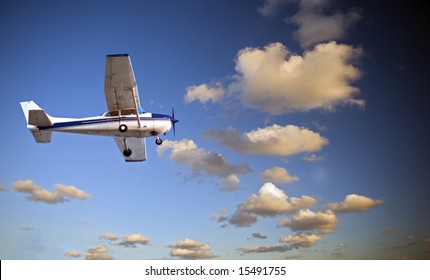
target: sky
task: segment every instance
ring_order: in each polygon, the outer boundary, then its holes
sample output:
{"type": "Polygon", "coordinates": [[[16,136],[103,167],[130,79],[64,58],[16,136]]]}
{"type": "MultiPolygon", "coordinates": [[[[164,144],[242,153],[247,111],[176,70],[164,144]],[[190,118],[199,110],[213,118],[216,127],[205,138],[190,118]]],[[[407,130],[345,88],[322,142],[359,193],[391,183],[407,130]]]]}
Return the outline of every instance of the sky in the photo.
{"type": "Polygon", "coordinates": [[[424,41],[427,34],[424,9],[417,4],[401,1],[270,0],[203,1],[0,1],[0,93],[2,129],[0,151],[0,259],[125,259],[277,259],[430,259],[430,240],[428,170],[430,156],[428,123],[429,55],[424,41]],[[161,147],[154,144],[153,138],[147,139],[147,162],[126,163],[113,140],[106,137],[54,133],[51,144],[37,144],[28,130],[19,102],[33,100],[51,116],[80,118],[99,115],[107,111],[103,89],[105,55],[125,52],[131,56],[142,107],[151,112],[169,114],[174,103],[177,135],[168,132],[161,147]]]}

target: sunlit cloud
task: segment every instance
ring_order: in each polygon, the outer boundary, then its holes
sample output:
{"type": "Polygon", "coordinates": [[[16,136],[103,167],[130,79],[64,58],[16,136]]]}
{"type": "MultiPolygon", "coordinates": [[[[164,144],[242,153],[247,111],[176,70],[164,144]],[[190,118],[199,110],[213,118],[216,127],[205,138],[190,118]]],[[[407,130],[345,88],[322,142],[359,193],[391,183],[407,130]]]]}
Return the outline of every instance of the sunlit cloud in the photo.
{"type": "Polygon", "coordinates": [[[214,139],[221,144],[233,150],[246,154],[268,155],[277,156],[289,156],[305,152],[311,152],[320,150],[324,145],[328,144],[328,140],[317,133],[305,128],[292,125],[282,126],[276,124],[263,128],[258,128],[249,132],[241,134],[235,128],[229,128],[225,130],[210,130],[204,133],[204,136],[214,139]]]}
{"type": "Polygon", "coordinates": [[[191,86],[186,89],[187,92],[184,99],[185,99],[185,103],[189,103],[194,101],[198,101],[204,104],[210,101],[215,102],[220,101],[223,97],[225,92],[221,83],[217,83],[212,87],[205,84],[202,84],[198,86],[191,86]]]}
{"type": "Polygon", "coordinates": [[[224,156],[219,153],[206,150],[197,146],[193,140],[184,139],[179,141],[173,141],[165,140],[163,144],[157,148],[157,152],[160,156],[167,151],[170,151],[170,158],[177,164],[188,165],[195,175],[207,175],[220,177],[221,182],[220,189],[222,190],[231,191],[236,190],[239,183],[239,179],[236,174],[248,173],[252,171],[246,162],[238,165],[230,164],[224,156]]]}
{"type": "Polygon", "coordinates": [[[66,202],[70,199],[74,199],[85,200],[90,198],[91,196],[87,193],[73,186],[68,186],[61,184],[54,184],[54,191],[49,191],[35,184],[30,180],[21,180],[13,183],[13,189],[16,191],[26,193],[28,194],[27,198],[34,201],[47,203],[48,204],[54,204],[66,202]]]}
{"type": "Polygon", "coordinates": [[[0,191],[5,191],[8,189],[4,186],[0,186],[0,191]]]}
{"type": "Polygon", "coordinates": [[[87,260],[111,260],[114,258],[106,254],[107,252],[107,248],[104,246],[98,246],[96,247],[87,249],[87,253],[85,256],[86,261],[87,260]]]}
{"type": "Polygon", "coordinates": [[[279,238],[279,242],[286,243],[293,247],[297,248],[308,247],[314,246],[316,242],[322,239],[321,236],[314,234],[301,234],[297,235],[293,235],[295,236],[290,235],[279,238]]]}
{"type": "Polygon", "coordinates": [[[120,239],[122,240],[118,242],[117,245],[120,245],[128,247],[135,247],[138,245],[148,245],[150,241],[151,240],[147,237],[140,234],[132,234],[120,239]]]}
{"type": "Polygon", "coordinates": [[[119,237],[114,234],[104,234],[100,236],[100,239],[103,239],[111,241],[115,241],[119,239],[119,237]]]}
{"type": "Polygon", "coordinates": [[[314,212],[309,209],[304,209],[294,214],[291,218],[286,217],[280,220],[279,225],[283,227],[288,227],[294,231],[299,231],[316,230],[322,233],[333,233],[337,225],[337,219],[335,213],[330,210],[323,212],[314,212]]]}
{"type": "Polygon", "coordinates": [[[178,241],[167,246],[171,248],[170,255],[173,257],[178,257],[184,259],[212,259],[218,257],[218,256],[210,252],[211,248],[209,244],[203,243],[186,238],[186,239],[178,241]]]}
{"type": "Polygon", "coordinates": [[[302,47],[305,48],[322,42],[326,42],[332,40],[338,40],[345,37],[349,28],[361,18],[359,11],[356,9],[352,9],[345,13],[338,11],[331,14],[327,12],[334,1],[330,0],[308,1],[310,0],[296,0],[290,2],[298,2],[300,7],[299,12],[293,16],[285,19],[286,22],[296,24],[299,28],[294,34],[299,41],[302,47]]]}
{"type": "Polygon", "coordinates": [[[355,194],[350,194],[345,197],[344,201],[337,203],[329,203],[326,207],[334,212],[339,213],[364,212],[367,211],[374,207],[382,205],[384,201],[380,199],[374,199],[359,195],[355,194]]]}
{"type": "Polygon", "coordinates": [[[261,175],[261,177],[264,181],[284,184],[299,181],[299,177],[288,174],[290,173],[285,169],[284,168],[275,166],[275,167],[270,168],[265,170],[261,175]]]}
{"type": "Polygon", "coordinates": [[[334,42],[316,45],[314,49],[304,52],[303,56],[291,53],[282,43],[274,43],[266,46],[262,49],[256,48],[247,48],[240,51],[236,59],[237,82],[243,104],[249,107],[275,115],[279,115],[294,111],[308,111],[312,109],[321,108],[327,110],[333,110],[337,105],[350,104],[364,106],[364,101],[353,97],[360,92],[358,88],[351,86],[351,82],[358,80],[361,76],[361,71],[352,64],[359,59],[362,54],[362,49],[334,42]]]}
{"type": "MultiPolygon", "coordinates": [[[[236,210],[232,215],[227,218],[228,223],[237,227],[251,227],[257,220],[257,216],[269,217],[287,213],[295,213],[301,209],[305,209],[315,204],[317,201],[312,197],[303,195],[299,198],[287,196],[284,191],[278,188],[273,183],[265,183],[260,189],[258,194],[253,194],[244,202],[237,205],[236,210]]],[[[226,220],[224,216],[223,221],[226,220]]]]}

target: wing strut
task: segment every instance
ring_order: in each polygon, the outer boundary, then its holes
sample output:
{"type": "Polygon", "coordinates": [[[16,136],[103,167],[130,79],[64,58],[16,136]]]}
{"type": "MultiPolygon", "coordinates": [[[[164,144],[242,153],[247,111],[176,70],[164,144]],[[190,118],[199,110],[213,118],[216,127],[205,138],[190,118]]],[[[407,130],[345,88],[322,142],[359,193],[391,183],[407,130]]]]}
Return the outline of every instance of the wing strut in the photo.
{"type": "Polygon", "coordinates": [[[142,126],[141,127],[140,114],[138,108],[137,100],[138,96],[137,98],[136,86],[133,86],[132,89],[132,93],[135,107],[135,111],[136,111],[138,127],[141,128],[142,126]]]}

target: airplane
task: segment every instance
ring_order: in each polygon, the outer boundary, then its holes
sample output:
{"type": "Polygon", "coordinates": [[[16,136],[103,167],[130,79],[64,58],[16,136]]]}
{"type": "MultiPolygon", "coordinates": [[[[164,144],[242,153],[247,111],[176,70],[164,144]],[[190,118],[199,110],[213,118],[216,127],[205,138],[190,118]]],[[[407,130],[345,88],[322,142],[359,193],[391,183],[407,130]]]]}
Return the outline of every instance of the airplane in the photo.
{"type": "Polygon", "coordinates": [[[52,132],[65,132],[92,135],[109,136],[113,137],[126,162],[140,162],[146,160],[146,137],[155,137],[155,143],[160,146],[163,142],[159,135],[164,135],[173,128],[173,132],[175,135],[175,125],[179,120],[175,119],[173,105],[171,115],[161,114],[146,112],[140,105],[138,90],[129,54],[110,54],[106,56],[104,88],[108,111],[100,116],[81,118],[69,118],[53,117],[49,115],[33,101],[20,102],[23,111],[27,122],[27,126],[37,143],[51,143],[52,132]]]}

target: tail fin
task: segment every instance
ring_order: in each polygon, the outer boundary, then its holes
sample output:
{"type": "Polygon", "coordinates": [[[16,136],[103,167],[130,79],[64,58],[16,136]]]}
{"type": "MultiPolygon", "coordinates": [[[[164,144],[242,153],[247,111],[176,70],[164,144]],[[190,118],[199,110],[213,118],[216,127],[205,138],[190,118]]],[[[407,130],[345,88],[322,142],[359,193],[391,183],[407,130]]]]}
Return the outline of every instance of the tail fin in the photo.
{"type": "Polygon", "coordinates": [[[22,102],[20,103],[28,124],[28,125],[32,125],[37,127],[46,126],[52,126],[52,122],[50,116],[34,102],[32,101],[28,101],[26,102],[22,102]]]}
{"type": "Polygon", "coordinates": [[[48,127],[53,125],[53,123],[50,116],[33,101],[28,101],[26,102],[22,102],[20,103],[26,119],[27,123],[27,127],[31,130],[32,134],[35,139],[37,143],[50,143],[51,141],[52,131],[46,130],[39,130],[38,127],[48,127]]]}

